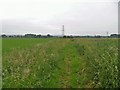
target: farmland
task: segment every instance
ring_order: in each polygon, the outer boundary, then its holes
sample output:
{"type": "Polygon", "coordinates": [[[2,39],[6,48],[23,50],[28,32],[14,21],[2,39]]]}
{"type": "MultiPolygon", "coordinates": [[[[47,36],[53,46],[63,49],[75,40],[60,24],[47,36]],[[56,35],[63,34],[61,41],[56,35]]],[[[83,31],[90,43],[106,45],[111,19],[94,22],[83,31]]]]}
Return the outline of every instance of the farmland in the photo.
{"type": "Polygon", "coordinates": [[[117,76],[118,74],[118,40],[114,38],[3,38],[2,41],[2,56],[3,62],[2,60],[3,66],[2,64],[3,74],[3,88],[37,88],[41,87],[46,88],[96,88],[100,87],[103,88],[107,88],[118,87],[118,80],[117,76]]]}

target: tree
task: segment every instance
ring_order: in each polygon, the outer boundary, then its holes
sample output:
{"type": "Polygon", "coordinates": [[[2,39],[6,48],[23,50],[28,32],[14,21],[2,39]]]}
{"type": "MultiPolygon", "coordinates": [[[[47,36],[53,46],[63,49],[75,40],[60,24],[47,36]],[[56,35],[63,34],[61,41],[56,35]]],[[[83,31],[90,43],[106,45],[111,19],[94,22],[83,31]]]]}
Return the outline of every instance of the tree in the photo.
{"type": "Polygon", "coordinates": [[[47,34],[48,37],[50,37],[50,34],[47,34]]]}
{"type": "Polygon", "coordinates": [[[2,37],[7,37],[7,35],[3,34],[2,37]]]}
{"type": "Polygon", "coordinates": [[[111,34],[110,37],[111,37],[115,38],[119,36],[116,34],[111,34]]]}
{"type": "Polygon", "coordinates": [[[25,37],[31,38],[35,38],[36,36],[36,34],[25,34],[25,37]]]}
{"type": "Polygon", "coordinates": [[[35,36],[38,38],[42,37],[41,36],[41,34],[35,36]]]}
{"type": "Polygon", "coordinates": [[[65,36],[64,34],[63,38],[67,38],[66,34],[65,36]]]}

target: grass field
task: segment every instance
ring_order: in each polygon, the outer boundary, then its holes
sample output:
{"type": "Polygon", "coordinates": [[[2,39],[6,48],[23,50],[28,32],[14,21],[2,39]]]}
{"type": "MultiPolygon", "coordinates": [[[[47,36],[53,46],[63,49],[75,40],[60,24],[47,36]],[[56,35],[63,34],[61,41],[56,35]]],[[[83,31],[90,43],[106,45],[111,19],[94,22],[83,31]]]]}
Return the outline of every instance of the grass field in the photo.
{"type": "Polygon", "coordinates": [[[3,87],[6,88],[20,88],[18,87],[25,88],[37,88],[41,87],[48,88],[91,88],[106,87],[104,88],[113,87],[118,87],[117,74],[118,76],[118,41],[117,39],[97,38],[30,38],[3,38],[2,41],[3,48],[2,52],[3,66],[3,87]]]}
{"type": "Polygon", "coordinates": [[[0,38],[0,90],[2,87],[2,38],[0,38]]]}

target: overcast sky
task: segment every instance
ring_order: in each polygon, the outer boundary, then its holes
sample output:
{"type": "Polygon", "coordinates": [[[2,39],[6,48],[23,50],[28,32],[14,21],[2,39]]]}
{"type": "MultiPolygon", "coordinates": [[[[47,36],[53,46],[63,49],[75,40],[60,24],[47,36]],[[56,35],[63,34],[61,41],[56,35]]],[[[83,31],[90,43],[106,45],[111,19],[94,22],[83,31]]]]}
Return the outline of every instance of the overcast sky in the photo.
{"type": "Polygon", "coordinates": [[[65,25],[65,34],[68,35],[106,35],[106,32],[113,33],[118,33],[118,1],[120,0],[1,0],[0,3],[0,26],[2,30],[2,33],[9,34],[22,34],[29,33],[40,34],[44,34],[61,35],[62,33],[62,25],[65,25]]]}

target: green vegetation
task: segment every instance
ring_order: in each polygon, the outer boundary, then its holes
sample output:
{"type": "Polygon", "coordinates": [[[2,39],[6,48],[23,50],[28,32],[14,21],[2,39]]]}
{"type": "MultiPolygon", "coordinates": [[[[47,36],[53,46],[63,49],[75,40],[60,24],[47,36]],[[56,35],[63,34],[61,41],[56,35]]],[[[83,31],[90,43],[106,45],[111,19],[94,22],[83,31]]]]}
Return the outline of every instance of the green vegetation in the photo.
{"type": "Polygon", "coordinates": [[[10,87],[17,88],[21,87],[24,88],[36,88],[40,87],[49,88],[99,88],[97,87],[106,88],[113,88],[118,87],[118,77],[117,79],[118,71],[118,67],[117,69],[118,61],[118,40],[114,38],[114,39],[108,38],[110,39],[104,38],[37,38],[5,38],[3,40],[3,87],[5,88],[7,87],[12,88],[10,87]]]}
{"type": "Polygon", "coordinates": [[[0,90],[2,87],[2,38],[0,38],[0,90]]]}

